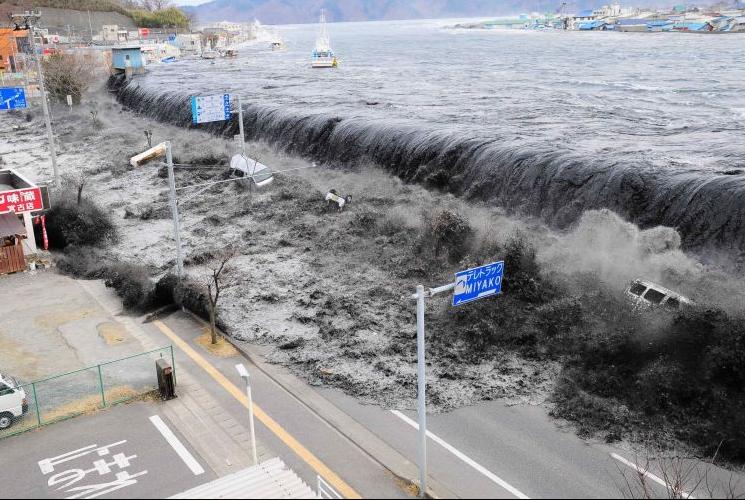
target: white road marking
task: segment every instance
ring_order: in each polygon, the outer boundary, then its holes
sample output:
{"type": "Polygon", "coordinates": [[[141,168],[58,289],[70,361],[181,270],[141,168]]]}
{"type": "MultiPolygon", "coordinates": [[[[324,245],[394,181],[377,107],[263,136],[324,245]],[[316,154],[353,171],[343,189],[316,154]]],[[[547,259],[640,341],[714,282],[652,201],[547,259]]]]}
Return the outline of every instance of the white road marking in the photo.
{"type": "MultiPolygon", "coordinates": [[[[671,486],[662,479],[646,470],[615,453],[611,453],[610,456],[614,459],[631,468],[640,474],[646,477],[656,483],[664,487],[668,490],[672,490],[671,486]]],[[[680,493],[683,498],[694,500],[696,499],[692,494],[682,490],[680,493]]]]}
{"type": "Polygon", "coordinates": [[[206,472],[193,456],[162,420],[159,416],[151,416],[150,420],[156,428],[179,456],[186,465],[196,477],[206,472]]]}
{"type": "MultiPolygon", "coordinates": [[[[530,498],[470,458],[440,438],[427,430],[427,436],[432,440],[453,454],[458,458],[495,483],[519,499],[529,500],[530,498]]],[[[419,429],[419,424],[402,413],[393,409],[392,413],[399,418],[417,430],[419,429]]]]}

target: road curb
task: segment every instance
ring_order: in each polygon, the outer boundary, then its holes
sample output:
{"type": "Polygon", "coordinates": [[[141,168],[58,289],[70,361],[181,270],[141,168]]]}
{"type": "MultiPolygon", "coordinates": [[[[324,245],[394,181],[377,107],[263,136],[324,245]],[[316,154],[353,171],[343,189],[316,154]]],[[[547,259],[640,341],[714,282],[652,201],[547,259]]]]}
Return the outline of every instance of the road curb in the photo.
{"type": "MultiPolygon", "coordinates": [[[[289,394],[353,444],[399,479],[414,486],[418,486],[418,467],[380,438],[304,383],[290,375],[282,373],[273,366],[263,361],[260,354],[254,351],[251,346],[242,345],[230,336],[221,331],[223,337],[241,353],[252,364],[289,394]]],[[[461,498],[431,476],[429,480],[428,496],[432,498],[461,498]]],[[[188,315],[201,324],[206,326],[207,322],[191,311],[183,309],[188,315]]]]}

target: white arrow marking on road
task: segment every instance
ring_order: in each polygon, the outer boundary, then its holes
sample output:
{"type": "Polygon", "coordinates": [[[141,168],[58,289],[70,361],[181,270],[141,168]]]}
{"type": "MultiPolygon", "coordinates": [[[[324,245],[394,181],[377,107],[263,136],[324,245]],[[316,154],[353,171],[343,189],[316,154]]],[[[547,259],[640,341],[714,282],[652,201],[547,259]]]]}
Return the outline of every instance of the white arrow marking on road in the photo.
{"type": "Polygon", "coordinates": [[[151,416],[150,420],[156,428],[179,456],[182,460],[192,472],[196,476],[203,474],[205,471],[193,456],[167,426],[159,416],[151,416]]]}
{"type": "MultiPolygon", "coordinates": [[[[667,489],[672,491],[672,487],[662,479],[646,470],[615,453],[611,453],[610,456],[614,459],[635,470],[635,471],[667,489]]],[[[692,494],[685,491],[680,491],[682,498],[694,500],[696,499],[692,494]]]]}
{"type": "MultiPolygon", "coordinates": [[[[498,485],[509,492],[516,497],[520,499],[528,500],[530,498],[497,476],[481,465],[429,431],[427,431],[427,436],[435,442],[453,454],[461,460],[498,485]]],[[[393,410],[392,413],[399,418],[417,430],[419,429],[419,425],[415,422],[399,411],[393,410]]]]}

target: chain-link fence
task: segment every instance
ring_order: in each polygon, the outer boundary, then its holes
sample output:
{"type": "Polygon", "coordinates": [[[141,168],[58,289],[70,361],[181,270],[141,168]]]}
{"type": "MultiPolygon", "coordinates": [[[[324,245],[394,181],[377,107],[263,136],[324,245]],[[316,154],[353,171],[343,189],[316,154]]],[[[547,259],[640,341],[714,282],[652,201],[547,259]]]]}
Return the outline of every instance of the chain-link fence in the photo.
{"type": "Polygon", "coordinates": [[[155,363],[162,358],[168,359],[175,370],[173,346],[163,348],[25,384],[13,383],[14,387],[0,388],[0,427],[4,427],[10,421],[10,426],[0,430],[0,439],[45,425],[101,409],[145,395],[157,389],[158,383],[155,363]]]}

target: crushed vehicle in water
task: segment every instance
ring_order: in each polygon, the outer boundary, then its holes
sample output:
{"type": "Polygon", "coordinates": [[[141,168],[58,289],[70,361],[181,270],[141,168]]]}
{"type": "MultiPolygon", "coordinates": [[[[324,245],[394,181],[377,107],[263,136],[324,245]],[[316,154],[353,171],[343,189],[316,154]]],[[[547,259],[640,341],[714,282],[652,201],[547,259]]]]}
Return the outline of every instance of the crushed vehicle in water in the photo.
{"type": "Polygon", "coordinates": [[[645,280],[638,279],[633,281],[627,289],[626,293],[638,306],[654,307],[661,306],[671,310],[676,310],[686,306],[692,306],[695,304],[693,300],[653,282],[645,280]]]}

